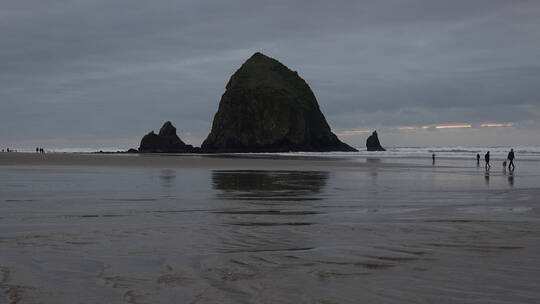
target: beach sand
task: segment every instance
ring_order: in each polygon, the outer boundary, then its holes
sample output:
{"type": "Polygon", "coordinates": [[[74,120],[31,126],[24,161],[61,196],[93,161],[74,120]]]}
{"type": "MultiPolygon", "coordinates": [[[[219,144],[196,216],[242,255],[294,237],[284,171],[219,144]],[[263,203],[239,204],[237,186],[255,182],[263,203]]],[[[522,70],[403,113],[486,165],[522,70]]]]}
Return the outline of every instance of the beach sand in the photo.
{"type": "Polygon", "coordinates": [[[0,166],[95,166],[118,167],[145,167],[191,169],[265,169],[323,169],[361,167],[405,167],[426,166],[426,164],[418,164],[410,163],[404,164],[397,162],[382,163],[378,161],[364,162],[356,162],[346,157],[324,157],[296,155],[258,154],[146,154],[96,153],[55,153],[49,154],[27,153],[0,153],[0,166]]]}
{"type": "Polygon", "coordinates": [[[518,162],[515,173],[505,172],[495,166],[488,172],[471,160],[439,159],[434,167],[429,159],[362,157],[317,157],[286,155],[173,155],[0,153],[0,287],[5,293],[0,303],[451,303],[538,303],[540,296],[540,183],[540,161],[518,162]]]}

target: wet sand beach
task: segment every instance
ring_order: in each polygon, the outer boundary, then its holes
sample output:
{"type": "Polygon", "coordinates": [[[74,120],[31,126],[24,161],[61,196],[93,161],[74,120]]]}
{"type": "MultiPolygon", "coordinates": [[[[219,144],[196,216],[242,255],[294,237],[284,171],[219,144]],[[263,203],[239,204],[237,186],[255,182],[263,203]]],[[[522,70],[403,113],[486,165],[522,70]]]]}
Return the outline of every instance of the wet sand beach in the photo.
{"type": "Polygon", "coordinates": [[[518,162],[516,172],[504,171],[495,164],[488,173],[472,159],[441,159],[433,166],[430,158],[395,158],[349,155],[326,157],[299,155],[169,155],[0,153],[0,287],[3,292],[0,303],[385,303],[538,303],[540,296],[540,183],[540,158],[518,162]]]}

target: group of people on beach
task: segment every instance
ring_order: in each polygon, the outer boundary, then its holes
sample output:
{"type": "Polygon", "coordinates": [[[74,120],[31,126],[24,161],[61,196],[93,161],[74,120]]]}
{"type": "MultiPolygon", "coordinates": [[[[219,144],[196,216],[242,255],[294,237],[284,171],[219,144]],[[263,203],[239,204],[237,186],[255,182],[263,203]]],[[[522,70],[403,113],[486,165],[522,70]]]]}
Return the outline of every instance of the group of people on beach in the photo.
{"type": "MultiPolygon", "coordinates": [[[[508,168],[511,172],[515,169],[515,165],[514,163],[515,155],[513,147],[508,154],[506,159],[503,162],[503,166],[504,170],[508,164],[508,168]]],[[[486,151],[488,152],[484,155],[485,165],[486,170],[488,170],[491,168],[490,161],[490,151],[486,151]]],[[[479,153],[476,154],[477,166],[479,166],[481,157],[479,153]]],[[[435,158],[435,153],[433,153],[432,156],[433,165],[435,165],[435,161],[436,157],[435,158]]]]}
{"type": "MultiPolygon", "coordinates": [[[[42,148],[38,147],[37,146],[35,150],[37,154],[38,153],[45,153],[45,150],[42,148]]],[[[9,149],[11,148],[7,148],[5,149],[1,149],[1,152],[17,152],[17,150],[9,149]]]]}
{"type": "MultiPolygon", "coordinates": [[[[508,163],[508,169],[512,172],[515,168],[514,160],[515,158],[514,150],[512,148],[511,150],[508,154],[506,159],[503,162],[503,167],[505,170],[508,163]]],[[[490,151],[486,151],[488,152],[484,155],[485,165],[486,170],[488,170],[491,168],[490,161],[490,151]]],[[[477,161],[477,165],[479,165],[480,161],[480,154],[477,153],[476,157],[477,161]]]]}

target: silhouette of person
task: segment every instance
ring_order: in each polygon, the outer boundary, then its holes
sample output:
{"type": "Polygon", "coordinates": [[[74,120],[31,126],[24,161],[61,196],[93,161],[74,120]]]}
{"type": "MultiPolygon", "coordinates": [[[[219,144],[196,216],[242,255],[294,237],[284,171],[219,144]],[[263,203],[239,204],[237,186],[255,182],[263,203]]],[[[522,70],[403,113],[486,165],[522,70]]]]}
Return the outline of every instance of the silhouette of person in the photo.
{"type": "Polygon", "coordinates": [[[486,170],[489,170],[490,168],[490,151],[489,151],[485,154],[484,158],[485,160],[485,164],[486,170]]]}
{"type": "Polygon", "coordinates": [[[36,153],[40,152],[39,151],[39,148],[37,146],[36,148],[36,153]]]}
{"type": "Polygon", "coordinates": [[[480,157],[479,153],[477,153],[476,157],[477,163],[478,166],[480,162],[480,157]]]}
{"type": "Polygon", "coordinates": [[[514,161],[515,155],[514,156],[514,151],[512,148],[511,150],[508,154],[507,159],[509,160],[508,169],[512,171],[515,169],[514,161]]]}
{"type": "Polygon", "coordinates": [[[435,164],[435,155],[433,152],[432,157],[433,164],[435,164]]]}

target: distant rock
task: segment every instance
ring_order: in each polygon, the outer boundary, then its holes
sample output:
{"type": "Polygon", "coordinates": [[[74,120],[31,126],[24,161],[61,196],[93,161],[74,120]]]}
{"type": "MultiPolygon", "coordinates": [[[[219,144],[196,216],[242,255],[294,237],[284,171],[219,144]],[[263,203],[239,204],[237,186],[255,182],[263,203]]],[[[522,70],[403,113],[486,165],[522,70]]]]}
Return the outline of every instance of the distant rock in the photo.
{"type": "Polygon", "coordinates": [[[376,131],[375,131],[367,138],[366,143],[367,151],[387,151],[381,145],[379,141],[378,136],[376,131]]]}
{"type": "Polygon", "coordinates": [[[217,113],[215,115],[211,132],[201,146],[204,152],[276,152],[299,151],[355,151],[357,150],[339,140],[336,135],[332,133],[328,124],[318,105],[316,98],[308,85],[299,75],[276,60],[259,53],[255,53],[231,77],[222,96],[217,113]]]}
{"type": "Polygon", "coordinates": [[[158,134],[156,134],[152,131],[144,136],[141,141],[138,151],[142,153],[189,153],[194,151],[193,146],[185,144],[181,139],[177,136],[176,129],[169,120],[168,122],[167,120],[161,128],[158,134]]]}

